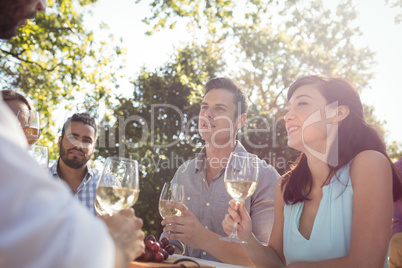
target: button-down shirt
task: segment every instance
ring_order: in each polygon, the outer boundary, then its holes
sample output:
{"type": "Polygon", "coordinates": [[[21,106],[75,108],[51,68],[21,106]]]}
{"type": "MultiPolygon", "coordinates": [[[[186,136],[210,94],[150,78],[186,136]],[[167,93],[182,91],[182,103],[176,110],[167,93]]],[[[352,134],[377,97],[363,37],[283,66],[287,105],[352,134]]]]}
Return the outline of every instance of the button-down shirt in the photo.
{"type": "MultiPolygon", "coordinates": [[[[98,170],[87,165],[87,171],[74,196],[77,199],[85,206],[96,216],[97,215],[94,204],[96,196],[96,191],[98,182],[100,178],[100,174],[98,170]]],[[[54,177],[61,180],[61,179],[57,172],[57,167],[60,160],[59,158],[49,170],[49,173],[54,177]]]]}
{"type": "MultiPolygon", "coordinates": [[[[213,232],[223,236],[228,236],[223,232],[222,222],[225,216],[228,212],[228,203],[232,198],[227,192],[224,183],[224,168],[214,177],[209,186],[206,179],[206,150],[204,147],[197,158],[186,162],[179,167],[172,181],[179,184],[184,185],[185,197],[185,204],[189,209],[197,218],[203,226],[213,232]]],[[[252,230],[256,237],[263,243],[267,244],[271,232],[274,216],[274,197],[276,185],[279,175],[275,169],[264,161],[259,160],[259,170],[258,183],[255,192],[251,197],[246,199],[245,208],[249,212],[252,219],[252,230]]],[[[219,261],[207,252],[199,249],[194,249],[186,246],[186,255],[199,258],[217,261],[219,261]]],[[[247,152],[238,140],[234,152],[247,152]]]]}

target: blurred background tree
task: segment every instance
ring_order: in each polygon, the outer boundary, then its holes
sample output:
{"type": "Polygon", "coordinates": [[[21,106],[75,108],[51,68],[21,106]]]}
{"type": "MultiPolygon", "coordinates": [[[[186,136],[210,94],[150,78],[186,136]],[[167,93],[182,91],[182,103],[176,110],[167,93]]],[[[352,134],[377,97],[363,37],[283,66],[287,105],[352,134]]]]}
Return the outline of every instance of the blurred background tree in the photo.
{"type": "Polygon", "coordinates": [[[47,145],[50,150],[50,156],[54,159],[58,153],[55,140],[59,133],[55,133],[55,121],[56,113],[62,109],[70,109],[79,102],[84,106],[94,106],[100,99],[108,103],[106,96],[110,93],[111,89],[117,87],[115,71],[123,67],[121,56],[125,53],[117,41],[111,42],[114,38],[110,36],[109,42],[94,39],[93,32],[86,29],[83,24],[84,7],[97,1],[95,0],[48,0],[46,12],[37,14],[35,21],[29,21],[25,27],[20,28],[20,32],[13,40],[0,42],[0,89],[10,89],[22,92],[32,101],[33,107],[41,113],[41,138],[38,144],[47,145]],[[112,43],[116,44],[114,46],[108,45],[112,43]]]}

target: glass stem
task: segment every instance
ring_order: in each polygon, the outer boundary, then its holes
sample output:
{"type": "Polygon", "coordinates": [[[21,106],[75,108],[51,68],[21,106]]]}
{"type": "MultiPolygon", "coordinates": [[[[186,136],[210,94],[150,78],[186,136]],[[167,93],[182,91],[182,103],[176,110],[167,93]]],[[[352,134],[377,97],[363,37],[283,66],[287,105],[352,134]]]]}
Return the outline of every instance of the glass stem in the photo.
{"type": "MultiPolygon", "coordinates": [[[[237,222],[234,222],[232,232],[230,236],[233,238],[238,238],[237,232],[237,228],[238,224],[237,222]]],[[[237,206],[239,206],[240,202],[236,201],[237,206]]]]}
{"type": "Polygon", "coordinates": [[[233,228],[232,232],[231,237],[236,238],[237,238],[237,227],[238,223],[236,222],[234,222],[233,227],[233,228]]]}

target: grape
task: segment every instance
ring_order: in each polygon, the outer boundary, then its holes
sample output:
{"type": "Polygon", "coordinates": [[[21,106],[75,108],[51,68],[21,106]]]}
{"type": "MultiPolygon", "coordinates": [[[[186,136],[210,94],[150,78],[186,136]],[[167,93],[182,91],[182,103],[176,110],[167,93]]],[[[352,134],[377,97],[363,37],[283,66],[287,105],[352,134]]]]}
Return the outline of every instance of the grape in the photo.
{"type": "Polygon", "coordinates": [[[155,253],[159,252],[160,247],[159,243],[155,243],[157,242],[153,243],[149,249],[153,252],[155,253]]]}
{"type": "Polygon", "coordinates": [[[136,260],[144,261],[149,262],[155,261],[156,262],[161,262],[164,260],[168,259],[170,255],[174,254],[175,250],[175,246],[171,244],[170,243],[169,239],[167,237],[163,237],[160,241],[156,241],[156,237],[152,235],[148,235],[145,241],[146,248],[144,253],[139,257],[136,260]]]}
{"type": "Polygon", "coordinates": [[[162,262],[164,259],[164,254],[160,252],[156,252],[154,255],[155,261],[158,262],[162,262]]]}
{"type": "Polygon", "coordinates": [[[156,243],[151,240],[147,240],[149,241],[146,241],[146,249],[147,249],[151,250],[152,246],[156,243]]]}
{"type": "Polygon", "coordinates": [[[164,260],[167,260],[169,258],[169,254],[165,249],[164,251],[164,260]]]}
{"type": "Polygon", "coordinates": [[[167,237],[163,237],[160,241],[163,246],[164,249],[169,243],[169,239],[167,237]]]}
{"type": "Polygon", "coordinates": [[[170,244],[164,249],[171,255],[173,255],[175,251],[175,246],[171,244],[170,244]]]}
{"type": "Polygon", "coordinates": [[[152,252],[148,251],[146,251],[143,258],[144,260],[145,261],[150,262],[154,260],[154,254],[152,252]]]}
{"type": "Polygon", "coordinates": [[[156,239],[154,235],[148,235],[146,239],[146,241],[150,240],[154,242],[156,241],[156,239]]]}

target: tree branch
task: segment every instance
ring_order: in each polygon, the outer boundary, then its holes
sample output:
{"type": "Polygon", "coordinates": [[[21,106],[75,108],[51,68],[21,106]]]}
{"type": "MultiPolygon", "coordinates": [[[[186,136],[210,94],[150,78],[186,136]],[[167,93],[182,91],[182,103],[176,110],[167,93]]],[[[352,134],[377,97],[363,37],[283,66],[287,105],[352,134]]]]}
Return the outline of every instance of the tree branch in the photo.
{"type": "Polygon", "coordinates": [[[41,68],[42,70],[50,72],[54,71],[61,63],[57,64],[57,65],[50,69],[45,68],[38,63],[37,62],[33,62],[28,60],[26,60],[20,57],[20,55],[23,53],[16,54],[18,53],[13,53],[0,48],[0,52],[1,51],[6,54],[11,56],[21,61],[26,63],[33,64],[41,68]]]}

